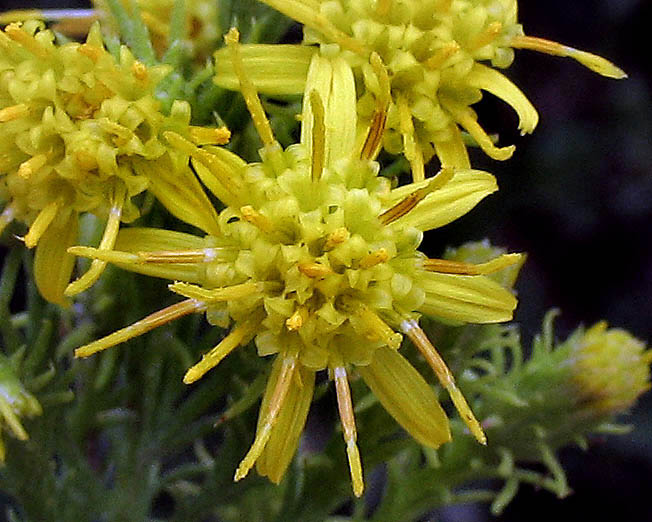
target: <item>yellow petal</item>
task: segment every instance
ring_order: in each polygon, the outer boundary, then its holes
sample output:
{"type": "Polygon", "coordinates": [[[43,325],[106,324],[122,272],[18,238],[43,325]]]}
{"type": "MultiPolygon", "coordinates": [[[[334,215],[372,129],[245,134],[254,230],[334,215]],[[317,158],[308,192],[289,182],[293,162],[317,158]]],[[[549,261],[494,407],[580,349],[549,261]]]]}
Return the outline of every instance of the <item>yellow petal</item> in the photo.
{"type": "MultiPolygon", "coordinates": [[[[283,407],[279,413],[276,425],[264,450],[256,463],[256,469],[261,476],[266,476],[273,482],[277,484],[281,481],[286,470],[296,452],[305,424],[312,398],[314,389],[315,373],[301,366],[289,389],[283,407]]],[[[259,415],[259,422],[266,417],[269,407],[272,385],[278,378],[281,365],[277,356],[267,387],[259,415]]]]}
{"type": "Polygon", "coordinates": [[[274,379],[270,378],[272,384],[268,387],[265,395],[269,397],[269,406],[260,418],[254,442],[235,472],[234,481],[238,481],[245,477],[263,452],[272,435],[280,413],[285,408],[285,399],[295,382],[298,362],[295,357],[282,355],[278,357],[280,368],[274,379]]]}
{"type": "Polygon", "coordinates": [[[441,95],[440,103],[456,122],[460,124],[471,136],[487,155],[493,159],[501,161],[507,160],[513,155],[515,148],[513,145],[505,147],[496,147],[491,139],[477,121],[477,116],[471,108],[450,98],[441,95]]]}
{"type": "MultiPolygon", "coordinates": [[[[311,57],[317,52],[316,48],[302,45],[283,45],[241,44],[240,49],[245,73],[256,88],[260,93],[270,95],[280,95],[303,94],[311,57]]],[[[240,86],[228,48],[222,48],[215,53],[215,72],[214,83],[221,87],[232,90],[239,90],[240,86]]]]}
{"type": "Polygon", "coordinates": [[[533,132],[538,122],[539,117],[535,108],[518,87],[503,75],[496,70],[478,63],[476,63],[467,77],[470,86],[484,90],[503,100],[515,110],[519,117],[519,129],[524,134],[533,132]]]}
{"type": "Polygon", "coordinates": [[[486,323],[502,322],[512,319],[513,311],[517,304],[516,298],[507,290],[491,279],[485,276],[468,276],[451,274],[429,273],[424,274],[422,281],[422,287],[426,293],[425,303],[418,309],[425,314],[461,322],[486,323]]]}
{"type": "Polygon", "coordinates": [[[176,217],[213,235],[221,235],[217,221],[217,214],[212,204],[206,195],[203,188],[190,168],[174,169],[169,161],[164,164],[143,161],[139,161],[134,164],[137,172],[146,176],[149,181],[149,189],[164,206],[176,217]]]}
{"type": "Polygon", "coordinates": [[[333,58],[332,71],[332,89],[326,105],[326,161],[328,165],[341,158],[350,157],[354,152],[354,147],[356,136],[357,121],[356,100],[356,90],[352,68],[345,59],[341,57],[333,58]]]}
{"type": "MultiPolygon", "coordinates": [[[[491,174],[476,170],[462,170],[456,172],[452,179],[445,185],[432,192],[412,210],[404,216],[396,220],[396,224],[402,226],[411,226],[425,231],[440,227],[457,219],[468,212],[478,203],[488,195],[498,190],[496,179],[491,174]]],[[[426,182],[409,184],[392,191],[391,196],[392,201],[398,201],[413,191],[426,185],[428,180],[426,182]]]]}
{"type": "Polygon", "coordinates": [[[621,69],[609,61],[597,55],[576,49],[556,42],[541,38],[520,35],[513,38],[510,43],[511,47],[516,48],[533,50],[556,56],[569,57],[574,59],[593,71],[603,76],[615,79],[622,79],[627,78],[627,74],[621,69]]]}
{"type": "MultiPolygon", "coordinates": [[[[160,229],[134,227],[122,229],[119,233],[114,250],[133,253],[142,252],[181,251],[185,250],[194,251],[206,248],[206,244],[204,239],[191,234],[160,229]]],[[[145,264],[112,262],[117,266],[130,271],[171,280],[177,280],[199,284],[204,281],[202,274],[202,265],[194,264],[147,263],[145,264]]]]}
{"type": "Polygon", "coordinates": [[[439,141],[434,143],[437,156],[441,163],[442,167],[450,167],[462,169],[470,169],[471,165],[466,146],[463,140],[461,132],[454,122],[448,128],[451,139],[444,141],[439,141]]]}
{"type": "MultiPolygon", "coordinates": [[[[354,152],[357,121],[356,110],[355,87],[352,69],[342,57],[329,58],[316,54],[312,58],[306,84],[306,92],[315,92],[324,104],[326,128],[325,135],[326,166],[341,158],[351,156],[354,152]]],[[[301,142],[307,149],[308,155],[312,156],[313,139],[315,120],[312,103],[304,103],[302,117],[301,142]]]]}
{"type": "Polygon", "coordinates": [[[396,351],[387,347],[381,347],[375,351],[372,363],[368,366],[358,366],[357,370],[374,394],[385,408],[408,433],[423,445],[436,448],[451,439],[447,416],[441,407],[433,390],[407,360],[396,351]]]}
{"type": "Polygon", "coordinates": [[[37,287],[44,298],[49,301],[66,307],[69,303],[64,297],[64,291],[71,278],[75,257],[67,252],[68,248],[77,242],[78,228],[78,214],[72,211],[68,218],[61,222],[56,221],[49,226],[41,236],[37,244],[34,262],[34,274],[37,287]]]}

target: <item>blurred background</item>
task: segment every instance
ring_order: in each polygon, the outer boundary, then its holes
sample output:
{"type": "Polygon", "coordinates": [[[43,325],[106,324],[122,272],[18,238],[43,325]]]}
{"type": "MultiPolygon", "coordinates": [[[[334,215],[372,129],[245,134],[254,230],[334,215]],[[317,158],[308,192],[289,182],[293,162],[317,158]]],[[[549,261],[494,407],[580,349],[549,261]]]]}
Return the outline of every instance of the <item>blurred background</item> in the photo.
{"type": "MultiPolygon", "coordinates": [[[[529,256],[518,285],[520,303],[515,320],[521,324],[526,346],[539,328],[545,311],[554,306],[563,310],[556,324],[558,337],[563,338],[580,323],[588,325],[605,318],[612,327],[624,327],[643,340],[652,341],[652,85],[652,68],[647,50],[652,22],[652,3],[645,0],[549,0],[545,2],[520,1],[520,20],[528,35],[544,37],[604,56],[628,72],[628,80],[616,81],[600,77],[571,60],[520,50],[507,75],[517,83],[541,113],[540,125],[532,136],[518,136],[516,115],[500,101],[487,97],[477,108],[486,131],[500,134],[500,144],[517,144],[515,156],[507,163],[498,163],[478,153],[473,157],[473,165],[496,174],[502,189],[461,220],[429,235],[429,251],[440,254],[446,245],[456,246],[465,241],[487,238],[511,251],[526,251],[529,256]]],[[[580,516],[598,522],[652,520],[648,489],[652,479],[652,394],[648,394],[623,422],[636,426],[630,435],[622,437],[593,438],[589,451],[570,448],[560,455],[575,494],[563,500],[524,487],[498,521],[535,521],[580,516]]],[[[455,522],[489,520],[486,506],[464,506],[448,509],[427,519],[455,522]]],[[[62,7],[62,2],[24,2],[3,0],[1,8],[62,7]]],[[[66,1],[65,7],[87,7],[87,2],[66,1]]]]}

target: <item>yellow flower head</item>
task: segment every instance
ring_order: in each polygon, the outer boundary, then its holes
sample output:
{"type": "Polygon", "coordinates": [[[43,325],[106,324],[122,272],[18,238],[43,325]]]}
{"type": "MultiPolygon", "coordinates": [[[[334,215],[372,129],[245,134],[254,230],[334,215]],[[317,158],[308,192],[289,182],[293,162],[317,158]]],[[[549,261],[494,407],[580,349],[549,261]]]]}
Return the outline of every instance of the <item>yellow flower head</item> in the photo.
{"type": "Polygon", "coordinates": [[[236,472],[236,480],[244,477],[256,461],[258,471],[275,482],[280,481],[297,447],[312,396],[316,371],[327,369],[335,384],[355,495],[362,494],[363,481],[347,375],[356,369],[387,410],[420,443],[434,448],[450,439],[447,419],[429,385],[398,351],[404,333],[427,359],[477,439],[484,443],[484,434],[456,386],[451,373],[417,322],[421,313],[457,322],[496,322],[509,320],[517,303],[512,293],[484,275],[519,262],[519,254],[505,255],[481,265],[427,258],[418,249],[424,231],[444,225],[462,215],[496,189],[494,176],[480,171],[445,169],[432,179],[391,190],[387,179],[378,176],[379,165],[369,158],[382,136],[382,128],[372,128],[364,140],[357,140],[354,74],[344,57],[312,57],[304,101],[301,142],[283,151],[274,138],[256,92],[243,71],[236,31],[231,29],[227,41],[249,110],[264,144],[261,163],[247,164],[234,154],[216,147],[200,149],[172,131],[165,134],[168,141],[187,151],[199,176],[227,207],[218,214],[219,232],[204,238],[176,232],[135,228],[122,230],[114,252],[80,247],[70,249],[76,254],[112,262],[127,269],[177,280],[169,288],[187,299],[122,330],[78,349],[77,356],[88,356],[187,313],[206,312],[209,323],[231,328],[230,334],[185,374],[186,384],[199,379],[238,346],[254,340],[260,356],[277,355],[262,404],[256,440],[236,472]]]}
{"type": "MultiPolygon", "coordinates": [[[[394,154],[404,152],[411,164],[415,180],[423,179],[424,162],[437,155],[443,166],[470,167],[460,128],[466,131],[485,153],[497,160],[507,160],[513,153],[514,146],[497,147],[479,124],[471,106],[481,100],[483,90],[499,97],[515,109],[520,119],[519,128],[524,133],[532,133],[538,121],[537,112],[521,91],[497,70],[483,63],[488,61],[493,67],[506,68],[512,63],[515,48],[528,48],[556,55],[571,57],[603,75],[615,78],[626,76],[621,70],[600,57],[549,41],[525,36],[517,20],[517,1],[511,0],[260,0],[304,25],[304,44],[321,44],[322,53],[340,50],[354,68],[359,91],[358,110],[363,123],[373,121],[379,104],[387,104],[387,129],[383,142],[385,149],[394,154]],[[379,56],[387,71],[392,96],[379,80],[370,58],[375,54],[379,56]]],[[[288,64],[288,49],[250,46],[244,51],[255,82],[265,92],[272,94],[293,92],[308,57],[295,55],[288,64]],[[285,56],[285,66],[277,74],[269,69],[285,56]]],[[[216,84],[232,88],[236,83],[232,69],[224,51],[217,51],[216,84]]]]}
{"type": "Polygon", "coordinates": [[[5,462],[5,447],[2,438],[2,430],[10,431],[14,437],[23,441],[29,439],[28,435],[20,421],[20,417],[31,417],[42,414],[42,409],[37,399],[27,391],[12,369],[10,361],[4,355],[0,355],[0,464],[5,462]]]}
{"type": "Polygon", "coordinates": [[[611,415],[629,409],[641,394],[650,389],[650,362],[652,362],[652,351],[646,349],[645,344],[625,330],[617,328],[608,329],[606,322],[602,321],[589,328],[574,346],[572,358],[573,378],[580,397],[580,404],[587,410],[595,412],[599,416],[611,415]]]}
{"type": "MultiPolygon", "coordinates": [[[[90,212],[108,221],[101,248],[112,248],[120,221],[130,221],[140,215],[133,198],[149,188],[176,215],[181,207],[211,207],[187,166],[187,156],[174,151],[161,137],[163,132],[173,129],[198,143],[215,143],[227,137],[218,130],[198,130],[189,126],[190,110],[188,103],[174,102],[171,115],[165,116],[159,111],[159,102],[153,96],[155,86],[169,71],[164,67],[145,67],[123,46],[119,61],[105,50],[97,24],[90,31],[86,42],[55,45],[53,32],[43,29],[43,23],[33,20],[22,25],[13,22],[0,32],[0,194],[7,203],[0,218],[0,231],[14,218],[30,227],[23,241],[30,248],[38,245],[35,259],[35,279],[44,298],[57,303],[65,303],[63,291],[67,287],[75,259],[65,251],[77,241],[77,219],[80,212],[90,212]],[[185,193],[175,193],[175,185],[185,185],[185,193]]],[[[105,263],[98,262],[65,292],[70,296],[90,286],[100,274],[105,263]]],[[[217,231],[214,219],[204,221],[188,220],[207,231],[217,231]]],[[[191,215],[181,208],[186,220],[191,215]]]]}

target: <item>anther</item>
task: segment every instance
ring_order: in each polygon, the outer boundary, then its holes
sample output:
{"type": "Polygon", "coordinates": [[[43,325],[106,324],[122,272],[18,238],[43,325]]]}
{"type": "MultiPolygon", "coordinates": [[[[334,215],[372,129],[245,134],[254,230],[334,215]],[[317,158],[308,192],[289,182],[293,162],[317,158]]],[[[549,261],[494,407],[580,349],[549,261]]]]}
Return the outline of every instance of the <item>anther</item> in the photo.
{"type": "Polygon", "coordinates": [[[376,251],[369,254],[361,258],[359,264],[360,268],[367,269],[379,264],[386,262],[389,258],[389,254],[385,248],[381,248],[376,251]]]}
{"type": "Polygon", "coordinates": [[[39,154],[27,160],[20,165],[18,169],[18,175],[27,180],[30,177],[40,169],[47,163],[47,156],[44,154],[39,154]]]}
{"type": "Polygon", "coordinates": [[[457,42],[454,41],[446,44],[435,52],[432,56],[425,61],[424,64],[428,69],[434,70],[438,69],[451,57],[458,52],[461,48],[457,42]]]}
{"type": "Polygon", "coordinates": [[[29,112],[29,106],[25,104],[21,103],[16,105],[11,106],[0,109],[0,123],[11,121],[27,116],[29,112]]]}
{"type": "Polygon", "coordinates": [[[266,233],[270,233],[274,230],[274,226],[271,220],[256,210],[252,206],[248,205],[240,208],[241,214],[244,220],[251,224],[255,226],[262,231],[266,233]]]}
{"type": "Polygon", "coordinates": [[[341,227],[334,230],[327,235],[325,245],[324,243],[323,250],[328,251],[332,249],[336,246],[343,243],[349,239],[350,235],[349,231],[345,227],[341,227]]]}
{"type": "Polygon", "coordinates": [[[190,126],[189,131],[191,139],[197,145],[204,145],[209,144],[220,145],[224,145],[228,143],[231,137],[231,133],[228,128],[224,127],[213,128],[209,127],[194,126],[190,126]]]}
{"type": "Polygon", "coordinates": [[[299,263],[297,266],[300,272],[307,276],[311,278],[320,279],[325,277],[333,273],[332,269],[325,265],[319,263],[313,262],[307,262],[305,263],[299,263]]]}
{"type": "Polygon", "coordinates": [[[498,21],[494,21],[489,24],[484,31],[479,34],[470,41],[467,46],[467,49],[472,51],[479,49],[484,46],[489,44],[495,40],[500,34],[503,28],[502,24],[498,21]]]}

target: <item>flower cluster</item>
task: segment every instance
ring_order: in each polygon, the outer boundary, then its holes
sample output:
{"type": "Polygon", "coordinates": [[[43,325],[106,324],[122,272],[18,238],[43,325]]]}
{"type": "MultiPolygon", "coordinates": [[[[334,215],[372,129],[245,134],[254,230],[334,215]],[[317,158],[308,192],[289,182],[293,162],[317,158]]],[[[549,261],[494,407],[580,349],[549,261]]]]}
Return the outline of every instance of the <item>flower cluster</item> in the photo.
{"type": "MultiPolygon", "coordinates": [[[[357,108],[361,123],[368,125],[386,111],[386,129],[382,142],[385,149],[394,154],[404,153],[410,162],[415,181],[424,178],[424,164],[436,154],[443,166],[469,168],[470,164],[461,128],[493,159],[506,160],[513,154],[514,146],[497,147],[479,124],[471,106],[481,99],[483,90],[493,94],[513,107],[520,119],[519,127],[522,133],[532,133],[538,122],[537,111],[518,88],[497,70],[481,62],[489,62],[496,68],[507,68],[514,59],[514,49],[532,49],[551,54],[573,58],[599,73],[612,78],[623,78],[626,74],[603,58],[543,39],[526,36],[517,20],[517,0],[318,0],[260,0],[288,16],[304,24],[304,45],[320,44],[322,53],[341,52],[355,72],[358,94],[357,108]],[[373,56],[379,57],[386,70],[386,81],[379,76],[373,62],[373,56]]],[[[288,49],[250,46],[245,49],[245,61],[251,63],[255,82],[263,92],[273,94],[299,92],[310,50],[317,52],[314,47],[293,51],[288,59],[288,49]],[[263,60],[269,64],[264,70],[257,66],[263,60]],[[285,63],[283,68],[274,70],[273,64],[285,63]]],[[[218,51],[216,83],[227,88],[237,88],[237,80],[224,51],[218,51]]]]}
{"type": "MultiPolygon", "coordinates": [[[[141,64],[124,45],[116,56],[105,49],[98,25],[93,25],[84,43],[55,44],[55,35],[40,22],[12,23],[0,34],[0,127],[5,138],[0,145],[0,199],[5,203],[0,228],[16,219],[29,227],[23,242],[35,250],[35,278],[43,297],[58,304],[92,285],[108,262],[127,270],[174,281],[168,288],[185,299],[75,351],[77,357],[87,357],[186,315],[201,312],[210,324],[230,331],[184,375],[187,385],[200,379],[237,348],[253,342],[260,357],[273,357],[253,444],[235,472],[235,480],[243,479],[253,467],[276,484],[282,479],[298,447],[314,392],[317,371],[326,371],[334,384],[354,494],[361,496],[364,484],[349,378],[358,374],[389,414],[420,444],[435,449],[452,438],[448,419],[433,388],[400,350],[408,339],[435,374],[473,437],[486,445],[485,434],[448,367],[418,322],[425,316],[453,325],[510,321],[517,303],[512,287],[525,256],[490,250],[486,243],[463,248],[444,259],[431,259],[419,250],[425,233],[458,219],[498,188],[492,174],[471,168],[464,132],[493,159],[509,159],[514,147],[498,147],[478,123],[472,107],[486,91],[506,101],[518,113],[522,132],[533,132],[539,115],[519,89],[492,67],[509,67],[517,47],[572,57],[605,76],[620,78],[624,73],[602,58],[545,40],[525,36],[518,22],[516,0],[261,0],[305,25],[303,45],[240,45],[238,30],[231,29],[206,76],[222,87],[240,90],[263,145],[258,163],[249,163],[225,147],[230,132],[222,128],[192,126],[189,104],[173,101],[170,114],[163,114],[156,89],[172,67],[141,64]],[[283,150],[273,132],[258,94],[302,94],[300,141],[283,150]],[[140,216],[144,191],[149,190],[175,217],[202,230],[202,235],[156,228],[119,226],[140,216]],[[382,149],[408,158],[413,182],[397,186],[381,173],[377,157],[382,149]],[[91,213],[108,222],[99,247],[76,246],[79,213],[91,213]],[[90,270],[69,285],[75,255],[93,259],[90,270]],[[436,155],[442,166],[436,175],[426,178],[425,163],[436,155]]],[[[576,355],[578,396],[593,408],[611,412],[631,403],[647,385],[649,357],[637,343],[599,325],[587,332],[576,355]],[[628,350],[636,360],[634,392],[623,392],[617,378],[596,384],[595,369],[604,367],[605,346],[628,350]]],[[[214,2],[97,1],[96,6],[119,19],[116,29],[124,32],[128,16],[142,17],[139,38],[148,26],[159,55],[188,37],[195,59],[215,47],[217,8],[214,2]],[[183,6],[187,28],[177,28],[183,6]]],[[[151,62],[156,58],[147,40],[151,62]]]]}
{"type": "MultiPolygon", "coordinates": [[[[186,373],[185,382],[194,382],[237,347],[253,339],[261,356],[277,355],[263,402],[256,440],[235,475],[241,479],[257,460],[259,472],[278,483],[295,452],[311,399],[316,371],[327,369],[334,380],[355,493],[360,496],[363,486],[348,378],[354,368],[396,420],[421,443],[434,448],[450,439],[447,419],[430,387],[398,351],[402,331],[427,359],[478,440],[484,443],[484,436],[445,364],[416,322],[421,313],[451,321],[488,323],[509,320],[517,303],[512,293],[484,275],[520,262],[520,254],[504,255],[479,265],[427,258],[417,250],[424,232],[455,220],[496,189],[494,177],[481,171],[445,169],[432,179],[390,190],[389,181],[378,176],[379,166],[355,142],[376,139],[380,130],[371,128],[365,140],[358,140],[354,78],[344,58],[314,55],[311,62],[304,105],[301,142],[283,151],[275,140],[257,96],[246,75],[240,76],[245,97],[264,144],[261,163],[248,165],[231,152],[217,148],[200,149],[172,131],[165,134],[166,140],[188,153],[199,176],[227,207],[218,216],[219,232],[205,238],[150,229],[131,229],[121,232],[114,252],[76,246],[71,252],[114,263],[128,269],[178,280],[169,288],[187,299],[120,331],[76,350],[78,356],[86,356],[128,339],[173,318],[193,312],[205,312],[210,323],[232,329],[228,336],[186,373]],[[146,244],[167,245],[163,251],[146,251],[146,244]]],[[[236,69],[241,70],[237,34],[233,29],[227,38],[236,69]]]]}
{"type": "MultiPolygon", "coordinates": [[[[229,137],[223,130],[190,127],[190,106],[181,102],[174,103],[170,116],[163,115],[153,94],[155,86],[170,70],[164,66],[147,67],[135,59],[126,47],[121,48],[118,61],[104,47],[98,24],[92,28],[85,42],[55,45],[55,35],[36,20],[21,24],[11,23],[0,34],[0,127],[3,137],[0,147],[0,198],[6,202],[0,221],[0,230],[14,219],[30,226],[23,242],[30,248],[36,246],[35,275],[38,287],[46,299],[61,304],[73,269],[73,258],[65,250],[77,242],[77,224],[79,212],[90,212],[108,221],[100,248],[112,248],[120,222],[133,221],[140,213],[135,198],[148,188],[175,214],[182,213],[187,221],[208,231],[216,231],[214,222],[197,221],[191,217],[196,207],[212,208],[187,165],[187,156],[176,151],[160,138],[163,132],[173,129],[198,143],[220,143],[229,137]],[[176,185],[186,186],[180,195],[176,185]]],[[[102,271],[103,263],[96,263],[86,275],[67,289],[66,294],[73,295],[90,286],[102,271]]]]}

